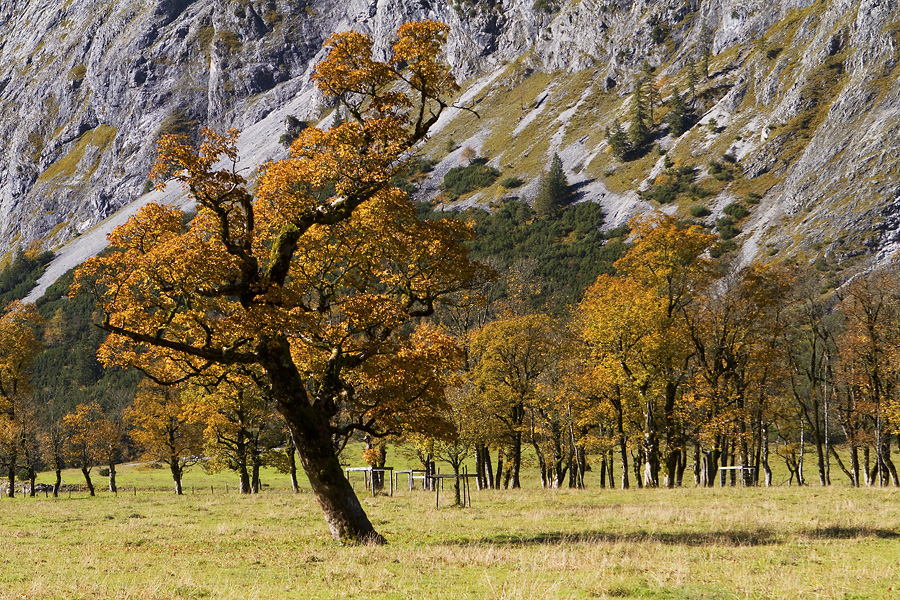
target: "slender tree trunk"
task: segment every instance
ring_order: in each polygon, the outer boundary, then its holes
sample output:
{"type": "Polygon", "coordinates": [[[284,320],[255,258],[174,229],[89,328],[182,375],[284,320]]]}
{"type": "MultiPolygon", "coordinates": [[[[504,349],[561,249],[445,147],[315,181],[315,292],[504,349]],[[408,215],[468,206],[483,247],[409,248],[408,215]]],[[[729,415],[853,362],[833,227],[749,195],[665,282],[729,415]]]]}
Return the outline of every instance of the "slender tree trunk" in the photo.
{"type": "Polygon", "coordinates": [[[423,489],[434,491],[438,481],[432,478],[436,473],[436,465],[432,455],[428,454],[425,459],[424,463],[425,471],[425,479],[423,485],[423,489]]]}
{"type": "Polygon", "coordinates": [[[600,467],[600,488],[605,490],[606,486],[607,460],[605,455],[601,458],[600,467]]]}
{"type": "Polygon", "coordinates": [[[252,458],[252,479],[251,486],[253,494],[259,494],[261,486],[260,477],[260,461],[257,454],[255,452],[252,458]]]}
{"type": "Polygon", "coordinates": [[[644,455],[644,465],[643,482],[645,487],[658,487],[659,483],[659,443],[655,426],[653,405],[651,400],[647,400],[645,410],[644,455]]]}
{"type": "Polygon", "coordinates": [[[768,426],[764,425],[762,429],[761,442],[761,459],[760,461],[764,470],[765,476],[765,486],[769,488],[772,484],[772,472],[768,461],[769,453],[768,426]]]}
{"type": "Polygon", "coordinates": [[[694,456],[693,473],[695,486],[705,486],[705,470],[703,467],[703,461],[705,460],[705,456],[701,452],[700,444],[698,440],[694,440],[694,456]]]}
{"type": "Polygon", "coordinates": [[[250,494],[252,490],[251,485],[251,481],[247,463],[246,460],[246,456],[238,457],[239,488],[239,494],[250,494]]]}
{"type": "Polygon", "coordinates": [[[109,477],[108,475],[109,491],[112,493],[117,494],[115,461],[110,459],[109,464],[109,477]]]}
{"type": "Polygon", "coordinates": [[[615,402],[614,406],[616,410],[616,422],[620,455],[621,460],[622,482],[622,489],[629,489],[628,457],[627,440],[624,432],[623,417],[623,410],[620,402],[615,402]]]}
{"type": "MultiPolygon", "coordinates": [[[[614,451],[609,449],[607,462],[608,476],[609,485],[610,489],[615,489],[614,474],[614,451]]],[[[583,485],[584,474],[586,470],[586,458],[583,460],[585,461],[581,471],[581,475],[582,483],[583,485]]]]}
{"type": "MultiPolygon", "coordinates": [[[[670,489],[674,488],[678,478],[677,473],[682,447],[682,439],[681,430],[678,426],[675,411],[675,405],[677,394],[677,385],[670,381],[666,386],[664,412],[666,431],[666,486],[670,489]]],[[[655,479],[658,485],[658,475],[655,479]]]]}
{"type": "Polygon", "coordinates": [[[288,435],[289,440],[288,447],[286,450],[287,460],[289,468],[289,476],[293,493],[299,493],[300,491],[297,475],[296,456],[296,449],[290,435],[288,435]]]}
{"type": "Polygon", "coordinates": [[[488,488],[495,489],[493,473],[489,446],[485,445],[483,447],[483,464],[486,484],[488,488]]]}
{"type": "Polygon", "coordinates": [[[886,472],[885,477],[886,483],[889,476],[892,485],[896,487],[900,485],[900,480],[898,480],[898,475],[897,470],[891,458],[890,442],[892,433],[882,433],[882,458],[886,472]]]}
{"type": "Polygon", "coordinates": [[[484,489],[487,487],[485,474],[485,470],[483,446],[480,442],[475,442],[475,448],[476,478],[477,488],[479,491],[484,489]]]}
{"type": "MultiPolygon", "coordinates": [[[[717,457],[720,459],[721,466],[727,466],[729,445],[728,439],[724,436],[720,436],[721,440],[721,449],[717,457]]],[[[713,464],[718,470],[720,486],[724,488],[726,486],[727,478],[727,471],[718,469],[719,464],[713,464]]]]}
{"type": "Polygon", "coordinates": [[[501,447],[498,451],[497,463],[495,477],[495,482],[494,489],[501,489],[501,485],[503,474],[504,461],[504,457],[503,448],[501,447]]]}
{"type": "Polygon", "coordinates": [[[826,486],[829,484],[826,473],[826,466],[824,446],[824,435],[822,430],[822,426],[818,418],[818,403],[815,403],[816,415],[816,421],[814,431],[817,455],[817,464],[820,480],[820,486],[826,486]]]}
{"type": "Polygon", "coordinates": [[[90,470],[83,466],[82,465],[81,470],[84,477],[91,497],[95,496],[95,490],[92,482],[90,476],[90,470]]]}
{"type": "Polygon", "coordinates": [[[853,487],[860,487],[860,481],[859,477],[860,467],[858,447],[855,443],[851,445],[850,457],[851,467],[851,483],[853,487]]]}
{"type": "Polygon", "coordinates": [[[872,479],[870,475],[870,464],[871,462],[870,449],[869,445],[866,445],[863,450],[864,460],[864,465],[865,483],[867,487],[872,485],[872,479]]]}
{"type": "Polygon", "coordinates": [[[454,483],[454,506],[458,507],[462,506],[461,497],[460,474],[460,469],[461,459],[457,456],[451,456],[449,461],[453,470],[455,476],[454,483]]]}
{"type": "Polygon", "coordinates": [[[35,497],[36,473],[34,467],[29,467],[29,481],[30,485],[29,496],[31,497],[35,497]]]}
{"type": "Polygon", "coordinates": [[[643,475],[642,471],[645,463],[645,458],[643,446],[640,446],[637,451],[637,457],[633,457],[632,464],[636,482],[639,489],[643,489],[644,485],[643,475]]]}
{"type": "Polygon", "coordinates": [[[522,454],[522,436],[521,432],[516,432],[513,442],[512,453],[512,465],[511,474],[512,478],[511,485],[513,489],[517,489],[521,487],[520,482],[521,452],[522,454]]]}
{"type": "Polygon", "coordinates": [[[8,484],[7,495],[10,499],[15,497],[15,471],[17,456],[15,452],[10,454],[9,462],[8,475],[8,484]]]}
{"type": "Polygon", "coordinates": [[[53,488],[53,497],[56,498],[58,497],[61,485],[61,469],[58,465],[55,471],[55,482],[53,488]]]}
{"type": "Polygon", "coordinates": [[[748,443],[748,431],[745,413],[743,409],[745,408],[743,393],[740,393],[738,400],[739,415],[738,430],[739,437],[738,444],[740,465],[740,477],[743,486],[748,487],[752,485],[752,474],[749,468],[750,464],[750,449],[748,443]]]}

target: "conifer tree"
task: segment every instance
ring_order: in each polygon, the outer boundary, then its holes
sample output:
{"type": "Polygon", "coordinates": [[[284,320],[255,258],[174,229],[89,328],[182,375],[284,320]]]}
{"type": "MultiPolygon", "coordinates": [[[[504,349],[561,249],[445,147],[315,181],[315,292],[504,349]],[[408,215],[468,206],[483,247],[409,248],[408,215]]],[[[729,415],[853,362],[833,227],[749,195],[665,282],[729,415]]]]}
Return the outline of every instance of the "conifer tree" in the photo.
{"type": "Polygon", "coordinates": [[[558,214],[564,206],[571,202],[571,193],[567,179],[563,169],[562,162],[558,154],[554,153],[549,171],[542,176],[538,193],[534,200],[534,209],[538,217],[542,219],[548,219],[558,214]]]}
{"type": "Polygon", "coordinates": [[[705,78],[709,80],[709,60],[711,55],[712,49],[713,33],[708,24],[704,22],[699,35],[697,50],[700,57],[700,64],[705,78]]]}
{"type": "Polygon", "coordinates": [[[606,128],[606,138],[612,153],[620,159],[624,159],[630,150],[630,146],[628,137],[620,122],[616,119],[613,124],[612,128],[606,128]]]}
{"type": "Polygon", "coordinates": [[[647,112],[645,89],[647,84],[642,78],[637,84],[632,97],[630,121],[628,136],[633,150],[639,150],[647,144],[650,136],[649,120],[647,112]]]}
{"type": "Polygon", "coordinates": [[[687,64],[687,76],[688,90],[691,95],[691,105],[695,104],[696,96],[696,88],[698,80],[697,66],[695,61],[692,57],[687,64]]]}
{"type": "Polygon", "coordinates": [[[676,86],[669,101],[669,111],[666,117],[671,135],[675,137],[679,136],[687,130],[688,126],[687,110],[684,101],[681,96],[679,89],[676,86]]]}

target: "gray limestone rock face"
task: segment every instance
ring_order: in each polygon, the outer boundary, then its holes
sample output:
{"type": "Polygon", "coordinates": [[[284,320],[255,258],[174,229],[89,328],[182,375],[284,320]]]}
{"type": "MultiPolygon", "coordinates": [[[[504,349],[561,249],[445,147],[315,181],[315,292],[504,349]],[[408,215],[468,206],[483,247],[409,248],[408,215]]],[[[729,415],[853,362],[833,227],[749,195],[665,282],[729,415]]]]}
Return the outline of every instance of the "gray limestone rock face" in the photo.
{"type": "MultiPolygon", "coordinates": [[[[145,194],[159,136],[165,132],[196,136],[200,127],[242,129],[241,150],[246,168],[285,154],[278,140],[285,116],[315,121],[326,119],[331,109],[309,82],[313,66],[324,56],[322,45],[332,32],[353,29],[372,34],[381,57],[388,54],[395,29],[408,20],[435,19],[451,26],[445,54],[473,103],[499,93],[500,74],[516,65],[557,76],[585,73],[586,88],[576,104],[559,108],[546,142],[547,152],[559,152],[571,176],[584,180],[583,199],[601,202],[617,223],[653,206],[637,200],[634,190],[612,192],[600,178],[589,179],[581,169],[606,151],[604,142],[590,142],[589,133],[627,115],[627,99],[646,62],[655,67],[655,75],[683,82],[685,68],[706,42],[719,72],[710,74],[718,92],[714,108],[700,119],[742,129],[734,142],[745,178],[775,177],[755,220],[746,229],[748,260],[759,247],[763,230],[787,245],[802,214],[806,225],[834,221],[845,230],[875,231],[876,246],[893,244],[896,230],[882,228],[884,207],[896,205],[900,111],[896,74],[900,13],[896,2],[880,0],[552,0],[452,0],[153,0],[0,0],[0,254],[35,240],[52,249],[80,234],[103,237],[97,224],[145,194]],[[574,117],[594,91],[617,98],[618,104],[586,125],[574,117]]],[[[479,140],[498,127],[524,131],[521,116],[513,123],[491,116],[467,134],[479,140]]],[[[704,163],[716,143],[694,143],[691,151],[704,163]]],[[[689,142],[665,138],[669,152],[689,142]]]]}

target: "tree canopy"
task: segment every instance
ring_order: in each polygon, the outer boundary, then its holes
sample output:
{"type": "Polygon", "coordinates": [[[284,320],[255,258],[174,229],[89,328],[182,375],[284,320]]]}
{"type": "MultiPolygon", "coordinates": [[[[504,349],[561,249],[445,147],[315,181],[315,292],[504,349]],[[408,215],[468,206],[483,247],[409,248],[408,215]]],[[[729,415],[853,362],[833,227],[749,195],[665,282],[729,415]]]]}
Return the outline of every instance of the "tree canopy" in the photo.
{"type": "MultiPolygon", "coordinates": [[[[336,539],[384,541],[371,525],[341,470],[331,438],[361,430],[377,436],[406,427],[429,426],[428,411],[440,414],[435,402],[410,402],[409,395],[377,394],[379,385],[392,386],[402,364],[419,372],[405,375],[423,391],[439,383],[443,363],[430,361],[419,337],[441,335],[424,329],[419,319],[431,315],[441,300],[490,276],[490,270],[470,261],[463,242],[470,230],[458,220],[419,221],[405,193],[393,185],[392,178],[404,168],[404,159],[449,105],[448,96],[458,89],[450,70],[439,58],[448,27],[435,21],[401,25],[389,60],[373,59],[371,38],[356,32],[337,33],[327,40],[328,57],[317,66],[313,78],[324,94],[337,100],[347,120],[328,130],[307,127],[292,144],[290,158],[264,166],[253,195],[237,168],[236,131],[220,134],[207,130],[198,149],[172,137],[162,137],[154,178],[179,180],[197,202],[198,212],[186,228],[181,210],[150,204],[110,235],[111,253],[91,259],[77,272],[74,290],[94,294],[104,315],[102,326],[110,334],[99,353],[105,364],[137,366],[158,382],[173,383],[194,377],[210,382],[233,370],[253,380],[272,398],[289,425],[304,468],[336,539]]],[[[424,392],[415,398],[437,398],[424,392]]]]}

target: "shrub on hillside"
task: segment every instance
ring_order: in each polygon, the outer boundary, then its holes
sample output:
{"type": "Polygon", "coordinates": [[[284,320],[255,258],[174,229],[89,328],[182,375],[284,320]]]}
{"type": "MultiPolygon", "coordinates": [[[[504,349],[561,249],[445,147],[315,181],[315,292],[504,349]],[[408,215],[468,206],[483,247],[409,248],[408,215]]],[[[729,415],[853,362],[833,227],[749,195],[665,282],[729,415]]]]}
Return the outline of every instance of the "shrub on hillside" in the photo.
{"type": "Polygon", "coordinates": [[[445,174],[441,189],[455,199],[462,195],[493,184],[500,175],[500,171],[484,163],[486,159],[474,159],[472,163],[466,166],[460,166],[452,168],[445,174]]]}

